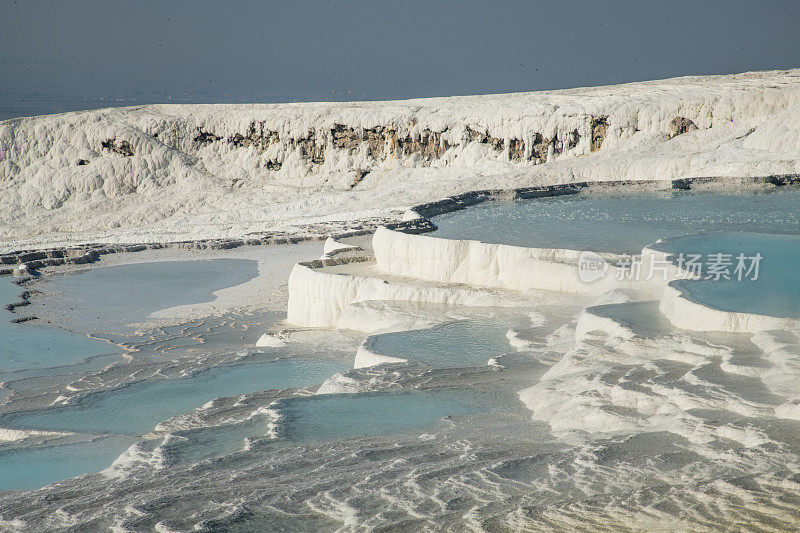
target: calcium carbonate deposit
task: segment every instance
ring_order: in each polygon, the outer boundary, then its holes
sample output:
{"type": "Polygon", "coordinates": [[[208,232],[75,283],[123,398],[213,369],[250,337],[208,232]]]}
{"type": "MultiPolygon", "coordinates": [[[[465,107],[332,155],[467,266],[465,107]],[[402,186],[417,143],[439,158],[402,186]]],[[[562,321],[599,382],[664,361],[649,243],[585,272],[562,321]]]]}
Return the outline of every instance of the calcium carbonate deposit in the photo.
{"type": "Polygon", "coordinates": [[[0,121],[0,266],[17,274],[0,280],[0,530],[126,531],[597,530],[785,531],[800,526],[800,218],[800,70],[672,80],[542,93],[345,104],[158,106],[101,110],[0,121]]]}
{"type": "Polygon", "coordinates": [[[699,176],[763,176],[798,172],[800,71],[794,70],[682,79],[546,92],[382,102],[256,105],[157,105],[70,113],[0,121],[0,235],[2,248],[90,241],[143,242],[246,236],[269,230],[287,229],[295,234],[344,225],[399,216],[399,209],[468,190],[598,180],[661,180],[699,176]]]}

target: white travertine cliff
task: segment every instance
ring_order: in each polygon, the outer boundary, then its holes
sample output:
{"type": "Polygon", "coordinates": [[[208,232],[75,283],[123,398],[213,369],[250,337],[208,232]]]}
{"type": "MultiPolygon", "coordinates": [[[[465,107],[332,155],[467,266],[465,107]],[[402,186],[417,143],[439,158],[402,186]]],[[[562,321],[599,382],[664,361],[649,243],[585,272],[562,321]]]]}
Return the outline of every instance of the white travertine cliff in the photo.
{"type": "Polygon", "coordinates": [[[244,236],[272,229],[300,233],[310,224],[341,225],[367,219],[398,219],[406,207],[468,190],[603,180],[662,180],[699,176],[759,176],[800,172],[800,69],[678,79],[556,91],[379,102],[227,105],[150,105],[6,120],[0,124],[0,250],[84,242],[152,242],[244,236]]]}

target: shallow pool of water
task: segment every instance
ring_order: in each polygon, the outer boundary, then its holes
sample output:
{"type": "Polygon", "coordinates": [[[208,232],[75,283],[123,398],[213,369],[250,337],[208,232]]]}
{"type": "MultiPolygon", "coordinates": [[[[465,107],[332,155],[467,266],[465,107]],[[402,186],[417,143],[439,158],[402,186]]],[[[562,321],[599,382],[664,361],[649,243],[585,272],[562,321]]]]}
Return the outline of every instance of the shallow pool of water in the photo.
{"type": "Polygon", "coordinates": [[[643,247],[659,239],[704,232],[745,231],[763,233],[800,234],[800,189],[765,192],[746,192],[734,194],[717,194],[686,191],[633,194],[582,194],[508,202],[489,201],[458,211],[434,217],[433,221],[439,228],[432,236],[454,239],[468,239],[530,247],[559,248],[621,253],[639,253],[643,247]]]}
{"type": "Polygon", "coordinates": [[[25,307],[19,308],[20,313],[14,314],[4,309],[6,305],[19,300],[19,294],[25,289],[13,283],[13,278],[0,278],[0,381],[8,379],[9,373],[27,369],[38,369],[59,366],[70,365],[93,356],[119,352],[118,348],[106,342],[92,339],[86,335],[72,332],[36,321],[21,323],[11,323],[12,319],[24,316],[25,307]]]}
{"type": "Polygon", "coordinates": [[[687,259],[690,253],[701,257],[702,276],[710,279],[672,281],[688,298],[710,307],[727,311],[745,312],[780,317],[800,318],[800,236],[744,233],[700,235],[682,237],[657,245],[656,249],[674,254],[672,260],[677,261],[682,252],[687,259]],[[718,275],[709,269],[711,256],[722,258],[719,269],[725,274],[718,275]],[[737,257],[743,253],[742,270],[736,271],[739,264],[737,257]],[[760,254],[761,260],[755,261],[756,254],[760,254]],[[758,263],[756,270],[754,262],[758,263]]]}
{"type": "Polygon", "coordinates": [[[220,260],[178,261],[146,263],[93,268],[88,270],[50,277],[47,289],[59,294],[59,304],[69,315],[69,319],[88,329],[124,329],[127,324],[144,323],[152,312],[174,306],[207,302],[214,300],[213,291],[245,283],[258,275],[257,261],[241,259],[220,260]]]}
{"type": "Polygon", "coordinates": [[[121,436],[108,436],[85,442],[35,448],[13,450],[0,453],[0,490],[35,489],[54,482],[87,473],[100,471],[111,465],[116,458],[134,442],[132,438],[121,436]]]}
{"type": "Polygon", "coordinates": [[[136,436],[148,433],[159,423],[169,418],[189,411],[215,398],[238,395],[263,390],[307,386],[319,384],[335,373],[349,369],[351,365],[343,361],[291,358],[260,364],[233,365],[214,368],[183,379],[142,382],[114,391],[91,395],[77,405],[21,415],[10,415],[0,422],[0,426],[35,429],[68,430],[81,432],[122,434],[136,436]]]}
{"type": "Polygon", "coordinates": [[[335,440],[353,436],[397,434],[416,429],[422,429],[434,426],[448,416],[482,413],[491,408],[490,400],[476,391],[446,390],[442,391],[416,391],[393,393],[337,394],[290,398],[278,401],[278,410],[281,415],[279,435],[293,441],[335,440]]]}
{"type": "Polygon", "coordinates": [[[6,304],[16,300],[17,295],[23,291],[24,289],[14,283],[15,278],[6,276],[2,276],[0,279],[0,301],[5,306],[6,304]]]}
{"type": "Polygon", "coordinates": [[[513,351],[505,335],[514,323],[510,318],[496,319],[487,318],[482,320],[466,320],[442,325],[427,329],[397,332],[372,336],[367,341],[366,347],[377,354],[416,360],[437,368],[477,366],[488,364],[488,359],[513,351]]]}

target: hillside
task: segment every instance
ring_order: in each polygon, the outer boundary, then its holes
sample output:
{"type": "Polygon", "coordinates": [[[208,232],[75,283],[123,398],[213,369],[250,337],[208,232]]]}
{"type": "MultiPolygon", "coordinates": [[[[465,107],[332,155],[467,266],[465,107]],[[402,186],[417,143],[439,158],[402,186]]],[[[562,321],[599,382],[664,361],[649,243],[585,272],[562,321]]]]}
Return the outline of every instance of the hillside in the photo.
{"type": "Polygon", "coordinates": [[[535,185],[587,180],[655,180],[699,176],[759,176],[800,172],[800,69],[669,80],[558,91],[384,102],[232,105],[158,105],[98,110],[0,121],[0,250],[81,242],[135,242],[232,237],[273,230],[296,232],[313,230],[316,225],[398,217],[406,207],[470,189],[535,185]]]}

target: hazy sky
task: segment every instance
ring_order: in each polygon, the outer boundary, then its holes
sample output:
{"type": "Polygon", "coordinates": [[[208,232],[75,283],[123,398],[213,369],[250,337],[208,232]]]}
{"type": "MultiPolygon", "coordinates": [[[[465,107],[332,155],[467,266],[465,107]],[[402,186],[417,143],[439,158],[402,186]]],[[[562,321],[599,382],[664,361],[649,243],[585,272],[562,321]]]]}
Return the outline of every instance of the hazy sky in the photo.
{"type": "Polygon", "coordinates": [[[245,2],[213,0],[169,1],[74,1],[0,0],[0,94],[6,101],[32,97],[124,98],[153,102],[179,96],[195,101],[278,101],[375,99],[520,91],[603,84],[695,74],[725,73],[800,66],[800,2],[743,0],[709,1],[507,1],[467,0],[443,2],[409,0],[245,2]]]}

